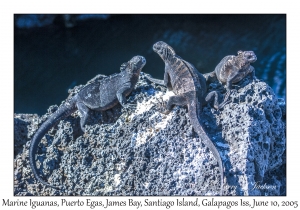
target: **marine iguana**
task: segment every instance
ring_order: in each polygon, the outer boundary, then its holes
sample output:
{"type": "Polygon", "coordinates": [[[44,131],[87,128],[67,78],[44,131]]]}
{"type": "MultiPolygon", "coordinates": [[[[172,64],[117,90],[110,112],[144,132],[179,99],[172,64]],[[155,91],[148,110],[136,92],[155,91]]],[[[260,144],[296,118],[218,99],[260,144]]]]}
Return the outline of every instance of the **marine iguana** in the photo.
{"type": "Polygon", "coordinates": [[[177,55],[176,54],[172,47],[164,42],[160,41],[153,45],[153,50],[161,57],[165,64],[164,80],[155,79],[147,76],[148,79],[153,82],[162,85],[167,86],[168,90],[175,92],[175,96],[171,96],[168,101],[166,107],[166,114],[169,113],[174,105],[187,105],[188,109],[188,114],[192,125],[195,130],[199,136],[204,142],[211,151],[218,162],[219,168],[221,175],[221,179],[220,183],[221,187],[220,191],[220,195],[222,195],[223,189],[223,166],[222,161],[220,155],[213,142],[209,138],[202,126],[199,118],[202,107],[207,101],[206,100],[210,98],[214,95],[216,96],[216,92],[214,91],[207,95],[206,81],[203,75],[199,73],[197,69],[194,66],[177,55]]]}
{"type": "Polygon", "coordinates": [[[99,81],[96,81],[87,85],[74,96],[68,100],[62,105],[45,121],[37,131],[32,139],[29,152],[30,164],[33,173],[36,179],[45,185],[58,189],[59,188],[46,183],[38,174],[35,160],[35,156],[39,143],[42,138],[48,131],[52,127],[59,123],[59,121],[67,117],[78,109],[81,116],[80,122],[81,128],[84,132],[84,127],[90,110],[101,111],[105,111],[113,107],[119,103],[126,108],[130,108],[131,105],[126,103],[126,96],[130,94],[134,88],[139,78],[139,75],[146,62],[145,58],[141,56],[134,56],[131,60],[121,65],[121,72],[104,78],[99,81]]]}
{"type": "Polygon", "coordinates": [[[249,73],[252,79],[253,79],[255,75],[255,71],[254,67],[249,64],[256,62],[257,58],[253,51],[237,51],[238,56],[231,55],[225,56],[216,67],[214,71],[206,74],[204,74],[204,76],[207,80],[208,81],[212,81],[216,79],[217,78],[223,85],[226,84],[226,92],[224,101],[220,104],[219,108],[222,108],[228,101],[228,99],[232,91],[232,83],[236,83],[240,81],[244,78],[245,78],[249,73]]]}

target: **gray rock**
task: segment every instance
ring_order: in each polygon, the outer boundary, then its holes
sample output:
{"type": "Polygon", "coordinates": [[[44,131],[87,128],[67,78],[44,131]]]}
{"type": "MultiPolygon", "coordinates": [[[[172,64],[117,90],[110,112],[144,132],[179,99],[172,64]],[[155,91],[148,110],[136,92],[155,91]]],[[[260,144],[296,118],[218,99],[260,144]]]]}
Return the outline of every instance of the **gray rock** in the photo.
{"type": "MultiPolygon", "coordinates": [[[[163,104],[173,92],[167,92],[165,87],[152,84],[145,79],[143,72],[135,90],[128,98],[130,103],[136,103],[138,107],[134,110],[126,110],[117,105],[111,112],[113,119],[108,119],[95,111],[90,118],[84,134],[80,129],[78,112],[61,121],[57,126],[49,131],[41,141],[36,158],[40,176],[49,183],[62,186],[62,190],[56,190],[42,185],[35,180],[29,166],[28,151],[31,138],[43,121],[56,110],[58,106],[51,106],[44,116],[21,114],[15,114],[15,184],[14,191],[15,195],[144,195],[217,195],[219,190],[219,174],[217,162],[210,151],[193,130],[188,117],[186,107],[175,107],[171,113],[167,115],[160,113],[163,104]]],[[[265,83],[259,80],[250,81],[246,78],[235,87],[237,91],[231,95],[232,102],[225,105],[224,110],[215,110],[209,105],[204,106],[201,121],[210,138],[214,141],[224,163],[226,180],[224,186],[226,195],[285,195],[286,191],[285,156],[285,123],[282,119],[282,100],[278,101],[271,88],[265,83]]],[[[209,86],[211,90],[226,91],[220,84],[216,83],[209,86]]],[[[69,92],[71,96],[83,86],[79,86],[69,92]]]]}

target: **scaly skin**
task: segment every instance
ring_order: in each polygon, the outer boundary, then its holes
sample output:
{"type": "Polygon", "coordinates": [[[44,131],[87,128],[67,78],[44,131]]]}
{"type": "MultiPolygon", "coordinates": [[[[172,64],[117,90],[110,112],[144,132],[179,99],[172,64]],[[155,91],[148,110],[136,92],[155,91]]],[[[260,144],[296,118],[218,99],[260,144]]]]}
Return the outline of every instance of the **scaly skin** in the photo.
{"type": "Polygon", "coordinates": [[[233,83],[237,83],[243,79],[249,74],[250,74],[252,79],[253,79],[255,75],[255,71],[254,67],[249,64],[256,62],[257,58],[253,51],[238,51],[238,55],[237,56],[231,55],[225,56],[216,67],[214,71],[210,73],[208,73],[204,75],[207,80],[207,81],[211,81],[215,79],[216,77],[224,86],[226,83],[226,95],[224,101],[220,104],[219,108],[221,108],[230,100],[228,100],[232,90],[232,85],[233,83]]]}
{"type": "MultiPolygon", "coordinates": [[[[207,93],[206,81],[203,75],[199,73],[193,65],[179,57],[172,48],[172,47],[165,43],[161,41],[154,44],[153,49],[163,60],[165,63],[165,67],[164,80],[159,80],[147,77],[149,80],[155,83],[166,86],[175,93],[175,96],[171,96],[167,103],[167,113],[171,111],[174,105],[187,105],[188,109],[188,114],[192,125],[195,130],[199,136],[204,142],[211,151],[218,162],[219,168],[221,175],[221,184],[220,195],[222,195],[223,189],[223,166],[222,161],[220,155],[213,142],[211,141],[200,123],[200,119],[199,118],[201,109],[203,104],[206,103],[206,91],[207,93]]],[[[209,94],[215,94],[214,92],[209,94]]]]}
{"type": "Polygon", "coordinates": [[[29,152],[30,165],[36,179],[47,186],[59,189],[59,187],[52,186],[43,180],[38,174],[35,159],[35,155],[40,141],[45,134],[54,126],[58,124],[60,120],[64,119],[74,112],[78,109],[81,115],[81,121],[80,119],[81,128],[84,132],[84,127],[90,110],[105,111],[113,107],[119,103],[126,108],[130,107],[131,105],[126,103],[126,96],[130,94],[138,81],[139,75],[146,62],[145,58],[141,56],[135,56],[129,61],[121,65],[121,72],[104,78],[99,82],[94,82],[86,86],[82,89],[73,97],[65,103],[42,124],[32,139],[29,152]]]}

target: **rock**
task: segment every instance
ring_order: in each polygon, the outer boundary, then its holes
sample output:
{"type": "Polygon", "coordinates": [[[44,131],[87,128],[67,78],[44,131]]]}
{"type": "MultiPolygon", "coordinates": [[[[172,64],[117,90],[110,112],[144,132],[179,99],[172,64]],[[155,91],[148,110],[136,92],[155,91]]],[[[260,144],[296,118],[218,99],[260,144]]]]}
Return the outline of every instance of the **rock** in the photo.
{"type": "MultiPolygon", "coordinates": [[[[117,105],[111,112],[113,119],[107,119],[99,113],[94,112],[90,118],[84,134],[80,129],[78,111],[63,120],[44,137],[39,145],[36,160],[40,176],[49,183],[62,186],[62,190],[57,190],[43,186],[34,179],[29,163],[28,152],[31,137],[46,118],[58,108],[52,105],[46,114],[38,119],[37,115],[15,114],[15,147],[19,148],[14,160],[15,168],[15,195],[140,195],[217,195],[219,191],[219,183],[220,175],[217,162],[212,154],[193,130],[187,115],[187,108],[176,106],[169,115],[163,115],[160,111],[164,103],[172,93],[167,91],[164,87],[150,83],[142,73],[136,88],[128,98],[129,102],[137,105],[136,110],[126,110],[117,105]]],[[[285,195],[286,182],[285,165],[285,123],[282,119],[282,101],[279,103],[272,89],[265,83],[257,79],[253,81],[246,78],[236,85],[236,91],[231,96],[232,102],[228,103],[222,110],[215,110],[209,105],[204,106],[200,121],[219,151],[224,164],[225,172],[225,195],[285,195]]],[[[211,90],[217,90],[224,93],[225,89],[218,83],[209,86],[211,90]]],[[[84,86],[79,86],[70,91],[70,96],[84,86]]],[[[101,79],[102,75],[94,78],[101,79]]]]}

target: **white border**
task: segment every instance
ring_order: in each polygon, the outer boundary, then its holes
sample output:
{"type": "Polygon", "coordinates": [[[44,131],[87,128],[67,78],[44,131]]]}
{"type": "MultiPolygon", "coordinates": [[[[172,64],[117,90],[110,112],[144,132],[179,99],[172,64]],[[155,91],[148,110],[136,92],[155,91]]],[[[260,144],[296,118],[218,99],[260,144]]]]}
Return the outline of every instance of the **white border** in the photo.
{"type": "MultiPolygon", "coordinates": [[[[119,1],[88,1],[59,1],[55,0],[47,1],[24,1],[18,0],[12,1],[2,0],[0,3],[1,12],[0,25],[1,29],[0,42],[1,61],[0,106],[1,113],[0,123],[1,135],[0,158],[1,163],[0,178],[0,205],[2,210],[10,207],[2,207],[2,199],[21,200],[29,200],[29,197],[14,197],[12,184],[13,170],[12,160],[13,156],[13,149],[12,145],[13,137],[13,44],[13,13],[20,13],[111,13],[202,13],[282,13],[287,14],[287,95],[288,112],[287,116],[288,120],[287,137],[287,156],[288,162],[287,192],[288,196],[284,197],[229,197],[218,198],[218,200],[238,200],[242,198],[250,201],[254,198],[258,200],[276,200],[277,202],[291,200],[299,200],[299,179],[296,179],[300,173],[299,166],[299,133],[296,132],[299,126],[299,91],[299,65],[300,57],[298,53],[300,36],[299,31],[300,20],[299,15],[298,4],[285,1],[259,1],[255,0],[249,1],[234,0],[228,1],[191,1],[187,0],[181,1],[131,1],[127,0],[119,1]]],[[[63,197],[41,197],[43,198],[34,197],[35,200],[55,200],[60,201],[63,197]]],[[[114,200],[125,200],[129,197],[114,197],[114,200]]],[[[144,200],[146,197],[133,197],[137,200],[144,200]]],[[[64,197],[70,200],[76,200],[76,197],[64,197]]],[[[176,200],[173,196],[170,200],[176,200]]],[[[78,209],[81,207],[71,207],[78,209]]]]}

